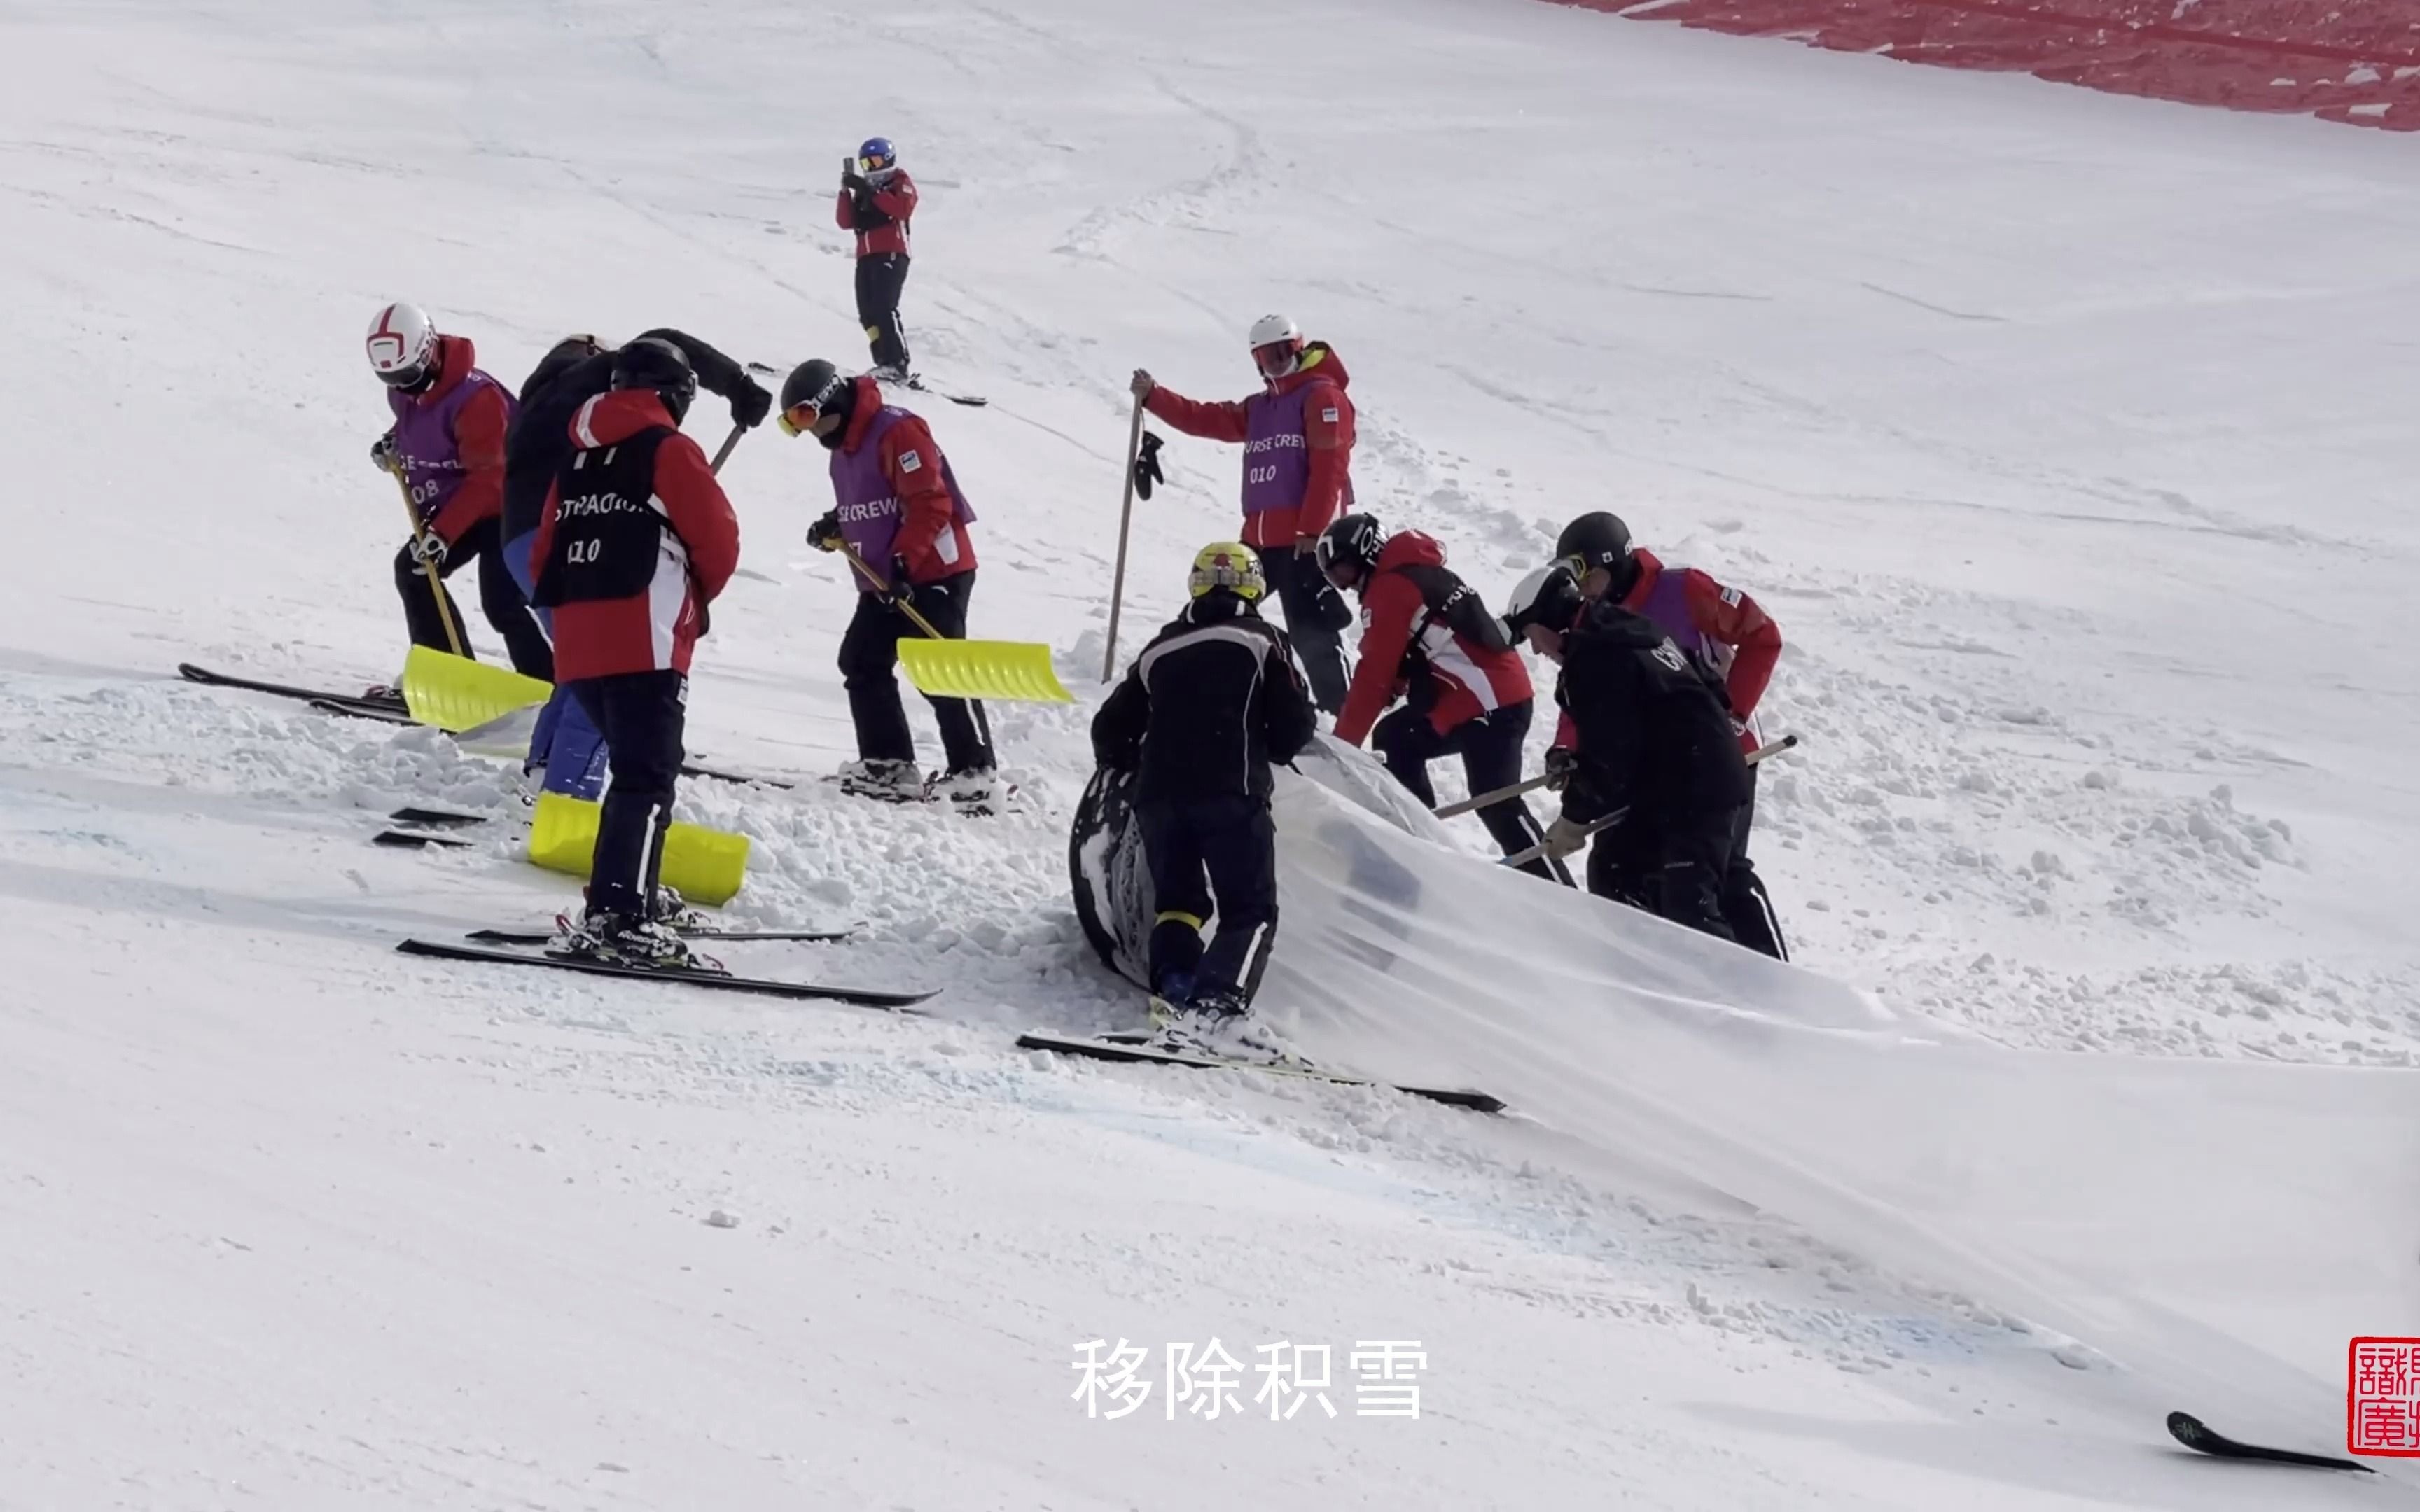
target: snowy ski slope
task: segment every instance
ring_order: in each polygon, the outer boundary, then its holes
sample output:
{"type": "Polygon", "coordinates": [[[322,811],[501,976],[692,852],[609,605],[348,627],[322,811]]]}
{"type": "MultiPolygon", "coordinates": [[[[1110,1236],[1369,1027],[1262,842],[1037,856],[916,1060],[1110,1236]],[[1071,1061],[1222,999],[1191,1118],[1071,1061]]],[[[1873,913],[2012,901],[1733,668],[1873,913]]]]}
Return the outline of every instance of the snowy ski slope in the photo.
{"type": "MultiPolygon", "coordinates": [[[[0,1506],[2258,1507],[2404,1504],[2410,1483],[2214,1465],[2166,1447],[2158,1413],[2184,1405],[2235,1434],[2328,1448],[2349,1335],[2420,1333],[2412,1169],[2420,960],[2410,927],[2420,683],[2409,661],[2414,345],[2399,332],[2420,208],[2403,140],[1811,53],[1512,0],[636,5],[79,2],[0,15],[0,262],[15,335],[0,665],[0,1506]],[[1130,368],[1196,394],[1242,394],[1249,320],[1285,308],[1353,367],[1363,505],[1436,534],[1493,599],[1581,508],[1619,508],[1645,542],[1755,591],[1792,639],[1768,709],[1807,745],[1765,776],[1761,857],[1806,970],[1777,968],[1489,868],[1469,820],[1423,841],[1309,781],[1287,785],[1284,940],[1266,998],[1309,1052],[1377,1072],[1484,1084],[1520,1111],[1493,1121],[1356,1090],[1070,1065],[1008,1050],[1010,1030],[1125,1022],[1066,904],[1063,825],[1086,775],[1085,711],[994,711],[1022,808],[989,824],[701,783],[686,811],[756,842],[743,920],[865,923],[850,945],[732,947],[733,964],[806,978],[946,988],[930,1023],[396,959],[396,937],[546,918],[567,895],[498,838],[441,856],[365,843],[397,801],[513,811],[508,769],[446,741],[175,683],[178,659],[346,684],[396,671],[395,499],[363,455],[385,416],[357,338],[380,301],[426,301],[512,383],[559,334],[675,323],[767,363],[861,352],[830,195],[833,156],[882,131],[926,190],[908,311],[922,367],[994,403],[932,418],[980,512],[979,631],[1050,640],[1071,685],[1097,676],[1130,368]],[[1163,1417],[1159,1347],[1217,1337],[1244,1363],[1241,1418],[1163,1417]],[[1254,1346],[1333,1344],[1338,1414],[1264,1420],[1254,1346]],[[1147,1344],[1154,1395],[1129,1418],[1088,1420],[1070,1364],[1089,1338],[1147,1344]],[[1358,1417],[1347,1356],[1358,1340],[1421,1341],[1421,1420],[1358,1417]]],[[[806,775],[852,753],[833,657],[848,589],[800,536],[826,501],[821,452],[764,430],[729,465],[745,563],[698,665],[691,740],[719,765],[806,775]]],[[[1234,454],[1171,437],[1170,488],[1137,515],[1126,644],[1170,609],[1190,552],[1232,529],[1234,454]]]]}

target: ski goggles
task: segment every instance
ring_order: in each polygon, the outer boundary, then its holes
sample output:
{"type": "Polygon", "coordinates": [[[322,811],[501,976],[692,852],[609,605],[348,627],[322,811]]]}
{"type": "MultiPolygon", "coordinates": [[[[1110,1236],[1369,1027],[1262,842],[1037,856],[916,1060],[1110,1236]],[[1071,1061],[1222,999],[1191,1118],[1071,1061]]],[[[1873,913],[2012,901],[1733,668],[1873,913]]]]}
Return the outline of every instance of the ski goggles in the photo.
{"type": "Polygon", "coordinates": [[[892,166],[886,160],[868,156],[861,156],[857,161],[860,173],[868,177],[892,166]]]}
{"type": "Polygon", "coordinates": [[[1303,348],[1298,341],[1287,341],[1264,345],[1252,349],[1251,354],[1257,368],[1264,378],[1275,378],[1287,376],[1299,369],[1303,348]]]}

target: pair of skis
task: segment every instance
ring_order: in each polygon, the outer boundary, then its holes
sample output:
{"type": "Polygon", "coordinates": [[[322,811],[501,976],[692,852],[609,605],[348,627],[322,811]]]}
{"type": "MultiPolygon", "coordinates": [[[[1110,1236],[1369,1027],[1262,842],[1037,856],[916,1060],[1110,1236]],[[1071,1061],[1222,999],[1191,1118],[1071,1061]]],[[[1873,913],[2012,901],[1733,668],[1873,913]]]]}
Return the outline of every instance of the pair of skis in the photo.
{"type": "Polygon", "coordinates": [[[1163,1035],[1113,1033],[1095,1037],[1070,1036],[1045,1031],[1031,1031],[1018,1036],[1017,1047],[1109,1062],[1174,1066],[1191,1069],[1245,1071],[1341,1086],[1388,1088],[1420,1099],[1483,1113],[1497,1113],[1508,1106],[1503,1100],[1482,1090],[1392,1082],[1319,1067],[1298,1059],[1261,1059],[1223,1055],[1204,1047],[1167,1040],[1163,1035]]]}
{"type": "MultiPolygon", "coordinates": [[[[412,938],[398,943],[398,952],[425,958],[558,969],[627,980],[648,980],[799,1000],[827,1000],[911,1013],[936,993],[876,990],[752,978],[705,968],[636,965],[551,951],[536,953],[514,946],[544,945],[552,939],[551,933],[483,930],[470,933],[468,945],[412,938]]],[[[1089,1038],[1033,1031],[1019,1036],[1017,1047],[1107,1061],[1175,1066],[1206,1070],[1241,1070],[1345,1086],[1388,1088],[1440,1103],[1493,1114],[1507,1106],[1500,1098],[1478,1090],[1389,1083],[1295,1062],[1266,1063],[1156,1042],[1151,1036],[1089,1038]]],[[[726,940],[829,940],[845,937],[847,931],[683,931],[684,937],[726,940]]]]}
{"type": "MultiPolygon", "coordinates": [[[[258,692],[303,702],[318,712],[386,723],[407,725],[415,723],[401,700],[365,697],[254,679],[217,671],[191,663],[179,663],[178,671],[185,680],[200,685],[258,692]]],[[[685,763],[680,771],[685,776],[742,784],[754,784],[787,790],[797,785],[794,781],[723,770],[693,763],[685,763]]],[[[393,840],[381,838],[380,843],[406,845],[442,844],[442,841],[400,838],[393,840]]]]}
{"type": "Polygon", "coordinates": [[[826,1000],[906,1013],[919,1012],[916,1006],[937,995],[933,991],[908,992],[830,985],[750,977],[702,967],[643,965],[552,951],[538,953],[494,945],[453,943],[409,938],[396,946],[399,953],[427,958],[549,968],[619,979],[657,980],[796,1000],[826,1000]]]}
{"type": "Polygon", "coordinates": [[[187,661],[177,666],[181,678],[201,685],[254,691],[303,702],[324,712],[400,723],[413,722],[402,697],[344,693],[275,683],[220,672],[187,661]]]}
{"type": "MultiPolygon", "coordinates": [[[[982,395],[939,390],[929,386],[920,374],[910,373],[900,378],[876,378],[876,381],[886,387],[905,388],[914,392],[932,394],[958,405],[972,408],[987,407],[989,398],[982,395]]],[[[762,377],[783,377],[783,371],[761,362],[750,361],[744,364],[750,373],[762,377]]],[[[876,377],[869,372],[866,377],[876,377]]]]}

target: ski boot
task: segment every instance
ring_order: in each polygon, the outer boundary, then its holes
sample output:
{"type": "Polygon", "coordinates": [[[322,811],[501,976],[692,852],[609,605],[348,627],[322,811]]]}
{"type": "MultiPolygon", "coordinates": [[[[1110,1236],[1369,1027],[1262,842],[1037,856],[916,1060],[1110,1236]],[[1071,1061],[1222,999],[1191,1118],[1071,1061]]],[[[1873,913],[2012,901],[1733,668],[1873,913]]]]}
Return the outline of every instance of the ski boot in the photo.
{"type": "Polygon", "coordinates": [[[1277,1065],[1304,1063],[1288,1043],[1250,1016],[1249,1003],[1239,991],[1226,990],[1200,994],[1179,1006],[1161,996],[1154,999],[1154,1019],[1161,1025],[1157,1041],[1164,1048],[1233,1061],[1277,1065]]]}
{"type": "Polygon", "coordinates": [[[994,769],[981,766],[949,773],[936,783],[937,795],[946,798],[957,812],[981,816],[995,814],[999,811],[1001,792],[994,769]]]}
{"type": "Polygon", "coordinates": [[[708,928],[713,922],[703,911],[690,905],[676,889],[667,885],[658,884],[649,902],[649,921],[678,933],[708,928]]]}
{"type": "Polygon", "coordinates": [[[922,802],[928,796],[923,775],[912,761],[871,759],[845,763],[838,777],[844,794],[894,803],[922,802]]]}
{"type": "Polygon", "coordinates": [[[623,914],[591,909],[575,921],[567,914],[557,918],[560,936],[551,953],[649,969],[718,970],[720,966],[694,955],[686,941],[665,924],[623,914]]]}
{"type": "Polygon", "coordinates": [[[865,376],[874,379],[878,383],[913,387],[917,382],[916,375],[903,363],[885,363],[871,367],[865,376]]]}

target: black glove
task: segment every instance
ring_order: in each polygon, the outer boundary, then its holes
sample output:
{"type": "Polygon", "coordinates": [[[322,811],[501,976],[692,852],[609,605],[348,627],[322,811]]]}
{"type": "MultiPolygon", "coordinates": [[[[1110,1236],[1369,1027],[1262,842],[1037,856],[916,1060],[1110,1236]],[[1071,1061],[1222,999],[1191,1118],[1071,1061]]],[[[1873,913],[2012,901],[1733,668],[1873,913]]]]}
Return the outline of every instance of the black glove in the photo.
{"type": "Polygon", "coordinates": [[[396,434],[391,430],[374,441],[370,451],[370,456],[373,463],[380,471],[393,473],[399,472],[400,465],[397,454],[396,434]]]}
{"type": "Polygon", "coordinates": [[[1158,435],[1146,431],[1141,440],[1140,448],[1134,466],[1134,485],[1138,496],[1146,501],[1150,500],[1155,484],[1166,482],[1158,456],[1163,441],[1158,435]]]}
{"type": "Polygon", "coordinates": [[[432,530],[423,529],[415,533],[407,548],[414,561],[426,567],[442,568],[448,555],[448,546],[444,539],[432,530]]]}
{"type": "Polygon", "coordinates": [[[828,511],[812,524],[807,537],[808,543],[816,549],[829,552],[838,550],[845,539],[835,511],[828,511]]]}
{"type": "Polygon", "coordinates": [[[915,587],[911,581],[907,559],[904,555],[894,554],[891,561],[889,601],[913,601],[915,587]]]}
{"type": "Polygon", "coordinates": [[[1578,753],[1574,748],[1556,746],[1548,748],[1544,759],[1543,768],[1550,790],[1561,790],[1569,781],[1578,767],[1578,753]]]}
{"type": "Polygon", "coordinates": [[[731,412],[734,423],[740,427],[752,429],[761,424],[769,415],[772,405],[772,396],[763,386],[749,378],[743,378],[741,388],[730,399],[731,412]]]}

